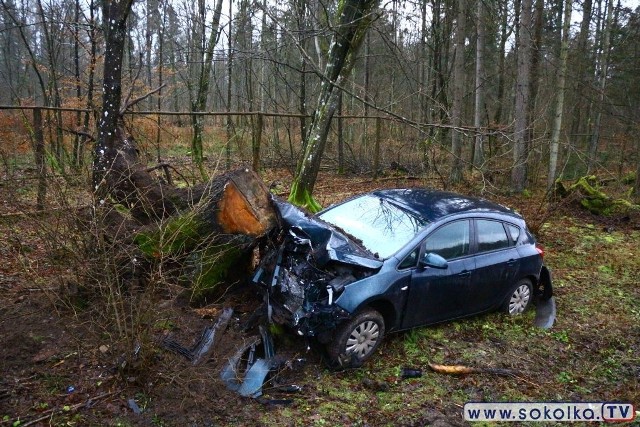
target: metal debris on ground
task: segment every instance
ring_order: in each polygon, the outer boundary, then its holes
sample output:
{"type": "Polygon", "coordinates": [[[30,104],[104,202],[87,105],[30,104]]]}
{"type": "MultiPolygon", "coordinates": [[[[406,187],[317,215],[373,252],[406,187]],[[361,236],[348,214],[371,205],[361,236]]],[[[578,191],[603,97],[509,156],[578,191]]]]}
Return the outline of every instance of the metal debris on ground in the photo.
{"type": "Polygon", "coordinates": [[[205,328],[199,340],[190,348],[186,348],[171,338],[167,337],[163,340],[162,345],[167,349],[182,355],[186,358],[191,361],[193,365],[198,365],[207,359],[215,347],[220,335],[225,331],[230,320],[233,314],[233,309],[229,308],[224,308],[222,313],[217,320],[212,326],[205,328]]]}

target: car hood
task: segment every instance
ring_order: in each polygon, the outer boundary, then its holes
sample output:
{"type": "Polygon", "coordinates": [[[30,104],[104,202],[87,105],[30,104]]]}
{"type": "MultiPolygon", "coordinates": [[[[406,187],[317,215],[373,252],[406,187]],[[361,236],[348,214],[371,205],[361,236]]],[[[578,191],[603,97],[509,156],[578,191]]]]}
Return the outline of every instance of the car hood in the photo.
{"type": "Polygon", "coordinates": [[[279,213],[283,228],[295,235],[301,244],[310,244],[312,248],[315,259],[319,267],[331,261],[373,269],[379,269],[383,263],[370,252],[360,246],[345,234],[328,223],[309,215],[297,207],[273,196],[273,203],[279,213]]]}

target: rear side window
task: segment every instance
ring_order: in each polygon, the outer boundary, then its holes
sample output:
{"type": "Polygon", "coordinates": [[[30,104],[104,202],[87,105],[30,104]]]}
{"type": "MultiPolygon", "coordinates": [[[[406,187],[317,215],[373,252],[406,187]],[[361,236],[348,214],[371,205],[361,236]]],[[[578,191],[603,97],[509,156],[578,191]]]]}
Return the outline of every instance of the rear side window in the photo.
{"type": "Polygon", "coordinates": [[[426,240],[425,249],[425,253],[433,252],[448,260],[469,254],[469,221],[463,220],[447,224],[433,232],[426,240]]]}
{"type": "Polygon", "coordinates": [[[502,223],[498,221],[484,220],[478,219],[476,222],[478,242],[478,252],[485,252],[509,247],[509,240],[502,223]]]}
{"type": "Polygon", "coordinates": [[[520,233],[520,228],[510,224],[507,224],[507,228],[511,238],[512,242],[515,244],[517,243],[520,233]]]}

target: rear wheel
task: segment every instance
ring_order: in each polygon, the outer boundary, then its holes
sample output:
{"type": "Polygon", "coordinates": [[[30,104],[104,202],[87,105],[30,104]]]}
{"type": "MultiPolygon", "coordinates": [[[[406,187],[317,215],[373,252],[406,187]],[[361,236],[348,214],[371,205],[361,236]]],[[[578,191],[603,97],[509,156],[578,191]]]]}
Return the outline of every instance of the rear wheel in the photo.
{"type": "Polygon", "coordinates": [[[330,358],[332,362],[343,367],[359,367],[374,353],[382,340],[385,330],[384,320],[381,314],[372,309],[365,309],[340,326],[336,331],[333,341],[328,344],[327,349],[330,358]]]}
{"type": "Polygon", "coordinates": [[[503,304],[502,309],[505,313],[512,315],[522,314],[530,306],[533,299],[533,287],[531,281],[527,279],[522,279],[514,286],[503,304]]]}

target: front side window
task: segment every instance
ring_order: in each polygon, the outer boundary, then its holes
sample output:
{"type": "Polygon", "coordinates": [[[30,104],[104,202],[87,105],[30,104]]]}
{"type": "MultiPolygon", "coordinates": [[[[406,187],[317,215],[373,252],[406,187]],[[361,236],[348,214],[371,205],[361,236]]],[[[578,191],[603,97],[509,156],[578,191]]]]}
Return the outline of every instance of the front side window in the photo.
{"type": "Polygon", "coordinates": [[[398,269],[404,269],[416,267],[418,259],[419,255],[419,251],[419,247],[415,249],[398,265],[398,269]]]}
{"type": "Polygon", "coordinates": [[[478,252],[483,252],[496,250],[509,247],[509,241],[502,222],[489,220],[476,220],[478,243],[478,252]]]}
{"type": "Polygon", "coordinates": [[[425,253],[435,253],[448,260],[467,255],[469,252],[469,221],[463,220],[447,224],[441,227],[434,232],[426,239],[425,248],[425,253]]]}

